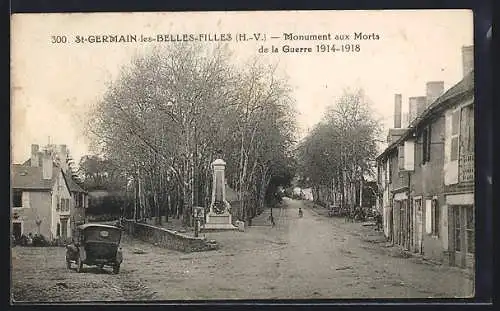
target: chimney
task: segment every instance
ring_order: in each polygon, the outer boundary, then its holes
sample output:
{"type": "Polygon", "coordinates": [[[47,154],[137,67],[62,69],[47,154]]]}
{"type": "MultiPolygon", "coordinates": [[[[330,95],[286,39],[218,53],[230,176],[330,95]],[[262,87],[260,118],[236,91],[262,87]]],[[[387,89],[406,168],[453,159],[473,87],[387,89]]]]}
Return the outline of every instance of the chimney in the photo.
{"type": "Polygon", "coordinates": [[[37,144],[32,144],[31,147],[31,155],[30,160],[32,168],[33,167],[38,167],[39,165],[39,145],[37,144]]]}
{"type": "Polygon", "coordinates": [[[425,96],[418,96],[420,97],[416,97],[417,112],[417,116],[420,116],[422,113],[427,107],[428,106],[426,101],[427,99],[427,97],[425,96]]]}
{"type": "Polygon", "coordinates": [[[60,146],[59,144],[59,156],[58,154],[61,169],[66,173],[67,173],[69,168],[68,165],[67,160],[68,156],[67,147],[65,144],[61,144],[60,146]]]}
{"type": "Polygon", "coordinates": [[[43,154],[42,167],[42,175],[44,180],[48,180],[52,179],[53,164],[53,160],[49,153],[45,153],[43,154]]]}
{"type": "Polygon", "coordinates": [[[474,70],[474,46],[472,45],[470,46],[462,46],[462,57],[463,75],[464,77],[469,73],[474,70]]]}
{"type": "Polygon", "coordinates": [[[407,128],[409,123],[409,114],[407,113],[403,113],[403,126],[401,127],[406,128],[407,128]]]}
{"type": "Polygon", "coordinates": [[[402,113],[402,95],[400,94],[395,94],[394,114],[394,128],[401,128],[402,122],[401,123],[402,113]]]}
{"type": "Polygon", "coordinates": [[[432,81],[426,83],[426,93],[427,101],[426,105],[428,106],[432,104],[437,98],[443,94],[444,90],[444,82],[442,81],[432,81]]]}
{"type": "Polygon", "coordinates": [[[409,97],[409,101],[408,120],[408,124],[409,124],[416,118],[417,114],[417,97],[409,97]]]}

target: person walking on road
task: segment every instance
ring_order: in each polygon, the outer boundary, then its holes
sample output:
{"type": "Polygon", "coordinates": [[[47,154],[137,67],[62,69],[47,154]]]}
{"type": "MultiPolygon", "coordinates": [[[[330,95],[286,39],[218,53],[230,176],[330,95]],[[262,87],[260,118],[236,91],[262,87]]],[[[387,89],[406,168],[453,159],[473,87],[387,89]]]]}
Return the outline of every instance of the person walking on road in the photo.
{"type": "Polygon", "coordinates": [[[275,223],[273,215],[270,215],[269,218],[270,222],[273,228],[275,225],[275,223]]]}

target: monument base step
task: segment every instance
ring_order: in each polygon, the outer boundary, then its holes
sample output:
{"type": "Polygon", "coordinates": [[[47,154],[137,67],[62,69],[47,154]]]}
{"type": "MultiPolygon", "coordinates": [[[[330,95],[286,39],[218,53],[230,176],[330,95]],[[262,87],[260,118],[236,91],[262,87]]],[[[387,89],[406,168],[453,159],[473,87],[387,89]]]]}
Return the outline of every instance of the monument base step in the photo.
{"type": "Polygon", "coordinates": [[[221,231],[234,230],[238,230],[238,227],[235,226],[231,224],[211,224],[207,223],[201,228],[200,228],[202,232],[211,231],[221,231]]]}

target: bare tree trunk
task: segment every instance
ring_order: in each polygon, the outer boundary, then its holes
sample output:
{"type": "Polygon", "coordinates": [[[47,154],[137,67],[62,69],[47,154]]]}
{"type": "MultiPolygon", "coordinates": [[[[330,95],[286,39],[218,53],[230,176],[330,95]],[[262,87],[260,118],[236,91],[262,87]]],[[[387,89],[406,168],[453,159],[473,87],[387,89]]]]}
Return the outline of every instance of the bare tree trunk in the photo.
{"type": "Polygon", "coordinates": [[[363,207],[363,201],[362,203],[363,197],[363,178],[361,175],[360,181],[359,198],[360,198],[359,201],[359,206],[362,207],[363,207]]]}

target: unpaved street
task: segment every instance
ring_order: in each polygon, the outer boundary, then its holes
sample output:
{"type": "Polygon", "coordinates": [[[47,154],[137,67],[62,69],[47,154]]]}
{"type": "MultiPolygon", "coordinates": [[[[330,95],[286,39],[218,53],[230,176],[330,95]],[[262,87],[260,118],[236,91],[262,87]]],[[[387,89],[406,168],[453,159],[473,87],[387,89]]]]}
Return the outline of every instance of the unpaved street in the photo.
{"type": "Polygon", "coordinates": [[[380,234],[369,227],[364,227],[359,223],[345,223],[343,219],[326,217],[300,202],[285,198],[283,208],[273,209],[277,226],[271,227],[267,221],[268,211],[254,221],[254,225],[245,232],[222,232],[206,234],[208,238],[217,240],[222,247],[217,251],[186,254],[160,248],[125,237],[123,241],[124,261],[119,275],[112,275],[110,269],[103,273],[92,267],[87,267],[84,273],[78,274],[65,268],[64,248],[37,248],[13,247],[12,269],[13,295],[16,300],[41,301],[149,300],[200,299],[365,298],[467,297],[472,295],[473,277],[458,269],[432,264],[417,258],[406,258],[392,248],[386,247],[380,234]],[[298,207],[304,207],[304,218],[298,218],[298,207]]]}

